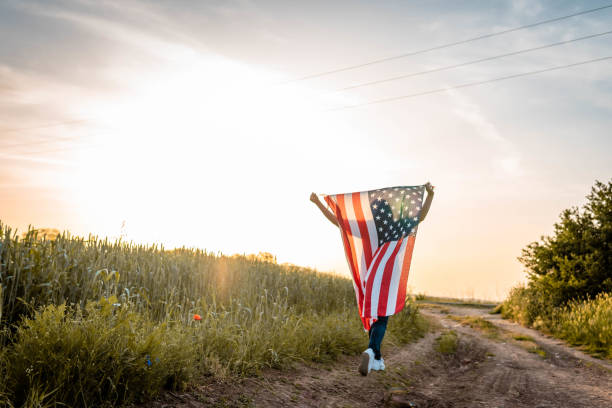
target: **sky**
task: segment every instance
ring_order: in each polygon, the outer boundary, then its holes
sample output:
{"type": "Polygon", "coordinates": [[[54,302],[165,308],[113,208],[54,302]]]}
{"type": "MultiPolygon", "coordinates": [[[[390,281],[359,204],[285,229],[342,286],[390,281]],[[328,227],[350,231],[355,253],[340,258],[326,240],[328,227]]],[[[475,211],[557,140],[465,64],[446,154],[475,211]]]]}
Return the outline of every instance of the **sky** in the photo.
{"type": "Polygon", "coordinates": [[[197,247],[224,254],[270,252],[283,261],[350,276],[339,233],[309,200],[310,193],[333,194],[431,182],[437,189],[430,213],[419,229],[408,283],[413,293],[498,300],[526,277],[518,258],[523,247],[549,233],[563,208],[582,205],[595,180],[608,181],[612,174],[612,59],[513,79],[369,105],[346,107],[604,57],[612,56],[612,34],[471,65],[345,91],[340,88],[531,48],[612,30],[612,8],[493,37],[306,80],[294,79],[425,49],[607,5],[606,1],[248,1],[2,1],[0,5],[0,221],[14,228],[55,228],[81,236],[91,234],[174,247],[197,247]]]}

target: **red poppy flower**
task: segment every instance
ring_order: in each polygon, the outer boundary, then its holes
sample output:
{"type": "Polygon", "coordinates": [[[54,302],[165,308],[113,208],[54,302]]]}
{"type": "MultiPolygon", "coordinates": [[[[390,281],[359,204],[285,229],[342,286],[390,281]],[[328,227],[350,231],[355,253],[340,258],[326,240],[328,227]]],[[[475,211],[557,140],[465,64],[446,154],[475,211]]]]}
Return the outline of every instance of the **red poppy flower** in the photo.
{"type": "Polygon", "coordinates": [[[200,321],[201,320],[201,316],[198,314],[194,314],[193,319],[197,321],[200,321]]]}

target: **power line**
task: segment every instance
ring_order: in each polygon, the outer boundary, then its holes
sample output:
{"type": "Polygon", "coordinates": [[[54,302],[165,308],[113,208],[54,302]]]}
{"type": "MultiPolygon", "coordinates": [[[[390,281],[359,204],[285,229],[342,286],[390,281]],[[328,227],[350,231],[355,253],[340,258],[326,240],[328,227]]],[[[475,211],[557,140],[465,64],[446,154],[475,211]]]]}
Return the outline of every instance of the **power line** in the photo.
{"type": "Polygon", "coordinates": [[[329,109],[326,111],[336,111],[376,104],[411,98],[457,89],[470,87],[489,83],[511,79],[531,75],[557,70],[573,67],[606,60],[612,59],[612,55],[606,57],[598,58],[565,65],[557,66],[544,69],[505,76],[482,81],[472,82],[450,87],[442,88],[400,96],[380,99],[358,104],[329,109]]]}
{"type": "Polygon", "coordinates": [[[353,85],[337,89],[330,92],[339,92],[364,87],[377,84],[399,80],[408,78],[447,70],[493,60],[544,49],[579,41],[598,37],[606,35],[612,34],[612,30],[605,32],[586,36],[536,47],[516,51],[466,62],[427,70],[373,81],[353,85]]]}
{"type": "Polygon", "coordinates": [[[398,55],[375,60],[368,62],[313,74],[286,81],[283,84],[311,79],[336,73],[355,69],[403,58],[433,51],[458,45],[467,43],[517,31],[567,19],[577,16],[591,13],[603,10],[612,7],[612,3],[596,8],[590,9],[575,13],[551,19],[541,21],[509,29],[491,33],[463,40],[449,43],[398,55]]]}

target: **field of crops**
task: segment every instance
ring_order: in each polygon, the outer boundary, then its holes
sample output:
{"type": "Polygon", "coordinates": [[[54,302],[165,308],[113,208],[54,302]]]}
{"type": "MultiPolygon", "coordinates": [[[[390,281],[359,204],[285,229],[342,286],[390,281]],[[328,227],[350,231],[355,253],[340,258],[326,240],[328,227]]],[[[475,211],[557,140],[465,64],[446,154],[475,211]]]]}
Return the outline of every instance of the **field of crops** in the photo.
{"type": "MultiPolygon", "coordinates": [[[[180,388],[202,376],[238,376],[251,375],[266,367],[285,368],[296,362],[324,362],[333,360],[342,354],[356,354],[365,348],[367,339],[357,315],[352,284],[349,279],[294,266],[278,265],[268,257],[246,256],[226,256],[195,249],[166,250],[160,247],[62,235],[52,239],[45,239],[32,230],[22,237],[0,222],[0,345],[0,406],[53,406],[57,402],[75,406],[115,406],[154,395],[165,388],[180,388]],[[196,313],[202,320],[193,320],[196,313]]],[[[414,305],[410,304],[394,320],[386,341],[403,343],[413,340],[423,333],[425,326],[414,305]]]]}

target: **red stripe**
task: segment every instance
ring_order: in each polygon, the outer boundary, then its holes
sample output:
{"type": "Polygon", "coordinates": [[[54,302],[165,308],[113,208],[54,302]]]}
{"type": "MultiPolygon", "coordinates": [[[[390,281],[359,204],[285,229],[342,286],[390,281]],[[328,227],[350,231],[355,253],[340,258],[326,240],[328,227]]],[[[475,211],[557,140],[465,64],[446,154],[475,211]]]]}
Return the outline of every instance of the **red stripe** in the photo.
{"type": "Polygon", "coordinates": [[[411,261],[413,251],[415,242],[415,236],[413,235],[408,236],[408,240],[405,251],[403,264],[402,265],[401,276],[398,288],[398,294],[396,303],[395,314],[402,310],[405,304],[405,300],[407,287],[407,283],[411,261]]]}
{"type": "Polygon", "coordinates": [[[360,312],[360,317],[364,296],[360,280],[360,275],[358,267],[355,261],[356,257],[353,240],[349,237],[350,227],[344,215],[346,210],[344,204],[344,200],[341,194],[336,197],[338,201],[338,205],[330,197],[325,197],[326,202],[330,205],[335,214],[341,230],[345,251],[354,280],[358,289],[358,305],[360,312]]]}
{"type": "MultiPolygon", "coordinates": [[[[361,193],[353,193],[352,198],[353,206],[357,221],[358,226],[362,241],[366,264],[366,268],[369,267],[373,257],[372,250],[370,243],[370,236],[367,227],[363,210],[361,204],[361,193]]],[[[365,205],[369,205],[369,202],[364,204],[365,205]]]]}
{"type": "Polygon", "coordinates": [[[381,261],[389,247],[389,242],[383,244],[377,251],[374,262],[369,269],[370,271],[367,280],[365,293],[368,295],[365,297],[364,308],[364,316],[372,317],[371,310],[371,297],[372,289],[377,270],[379,266],[381,261]]]}
{"type": "Polygon", "coordinates": [[[391,278],[393,271],[397,255],[401,247],[403,237],[397,243],[396,247],[387,261],[385,265],[378,298],[378,305],[377,316],[387,316],[387,304],[390,286],[391,278]]]}

